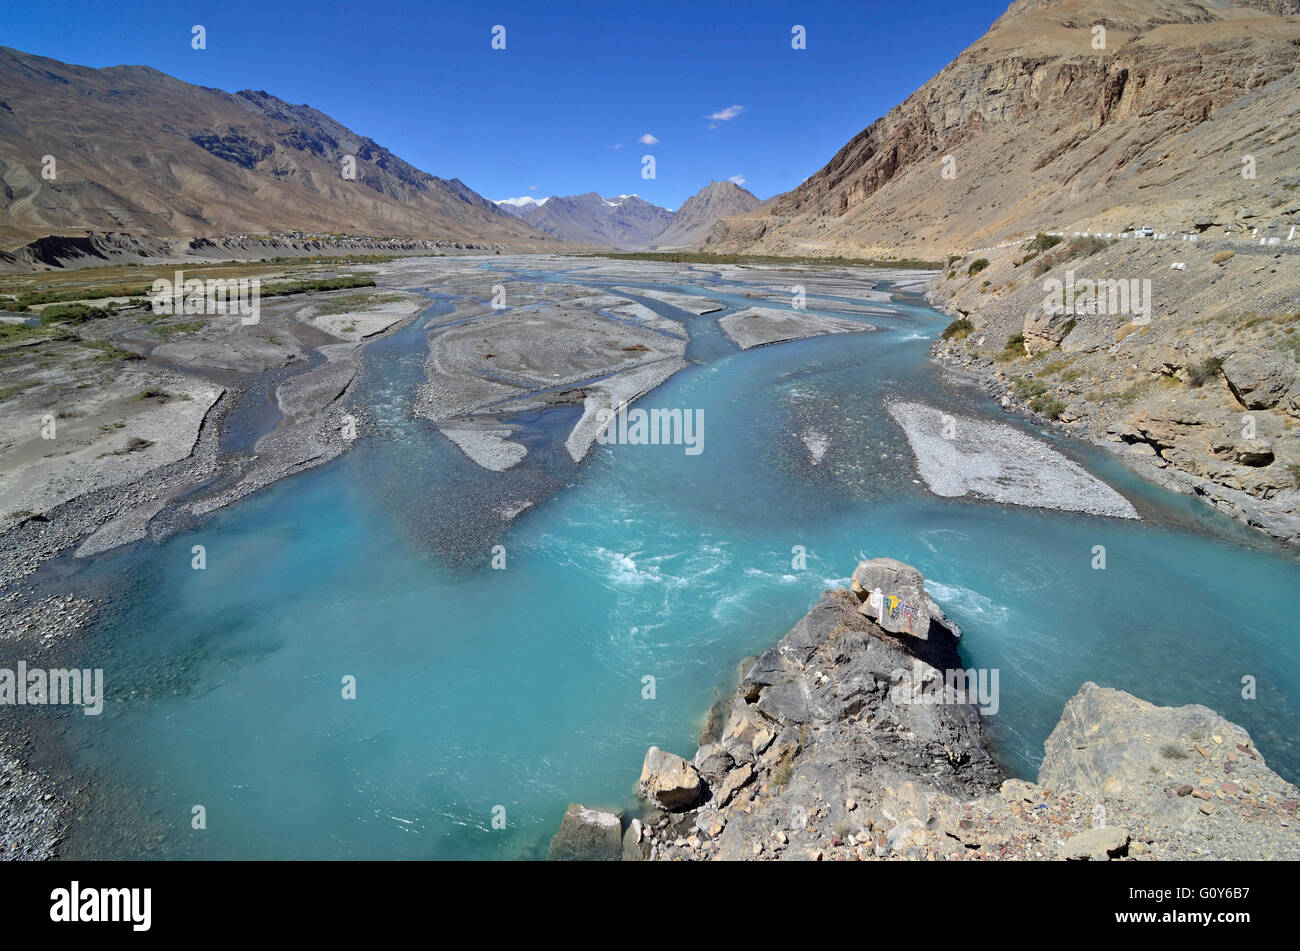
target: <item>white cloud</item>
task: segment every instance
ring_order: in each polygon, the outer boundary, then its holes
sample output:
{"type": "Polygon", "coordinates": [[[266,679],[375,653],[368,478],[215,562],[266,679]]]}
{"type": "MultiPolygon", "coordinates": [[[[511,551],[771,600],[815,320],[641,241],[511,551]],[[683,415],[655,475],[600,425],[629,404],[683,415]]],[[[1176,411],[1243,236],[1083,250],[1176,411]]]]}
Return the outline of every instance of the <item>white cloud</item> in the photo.
{"type": "Polygon", "coordinates": [[[747,184],[747,179],[742,175],[734,175],[729,178],[729,181],[739,186],[743,186],[747,184]]]}
{"type": "Polygon", "coordinates": [[[624,148],[624,144],[620,142],[610,146],[611,149],[616,150],[620,150],[624,148]]]}
{"type": "Polygon", "coordinates": [[[743,112],[745,107],[738,105],[734,105],[725,108],[705,117],[714,122],[723,122],[731,120],[743,112]]]}
{"type": "Polygon", "coordinates": [[[641,144],[646,145],[654,145],[659,143],[659,140],[653,135],[648,133],[639,137],[637,141],[641,144]]]}
{"type": "Polygon", "coordinates": [[[543,205],[549,200],[549,197],[538,200],[529,195],[515,198],[509,198],[501,200],[497,200],[494,204],[503,205],[509,205],[518,208],[524,208],[543,205]]]}

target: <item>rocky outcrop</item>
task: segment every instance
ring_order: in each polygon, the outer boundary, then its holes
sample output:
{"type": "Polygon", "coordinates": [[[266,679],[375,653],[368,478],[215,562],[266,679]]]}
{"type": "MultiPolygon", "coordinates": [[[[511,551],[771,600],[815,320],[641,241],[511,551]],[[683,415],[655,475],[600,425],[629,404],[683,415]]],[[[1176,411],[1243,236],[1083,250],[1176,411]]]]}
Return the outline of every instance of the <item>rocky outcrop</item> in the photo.
{"type": "Polygon", "coordinates": [[[1237,242],[1234,255],[1222,257],[1225,240],[1063,239],[1042,251],[1043,238],[966,256],[990,262],[973,276],[964,258],[930,283],[932,302],[969,322],[969,329],[938,342],[933,350],[941,362],[973,375],[1009,409],[1022,409],[1055,421],[1069,433],[1112,449],[1146,477],[1175,491],[1199,496],[1226,514],[1293,545],[1300,545],[1300,318],[1300,242],[1276,246],[1237,242]],[[1049,289],[1103,279],[1144,287],[1140,314],[1132,307],[1097,314],[1077,305],[1060,314],[1045,306],[1049,289]]]}
{"type": "Polygon", "coordinates": [[[574,802],[568,807],[559,829],[552,838],[547,857],[549,861],[620,861],[623,853],[623,836],[621,818],[618,814],[589,808],[574,802]]]}
{"type": "MultiPolygon", "coordinates": [[[[984,746],[979,705],[993,699],[960,669],[954,632],[937,620],[943,613],[921,589],[913,596],[932,605],[927,639],[890,632],[860,610],[870,591],[860,580],[917,579],[920,573],[902,563],[881,559],[859,565],[857,590],[826,591],[816,606],[774,647],[749,663],[734,694],[713,716],[691,764],[651,747],[641,779],[645,794],[700,783],[691,806],[656,804],[624,832],[621,853],[624,860],[849,860],[882,859],[1002,860],[1300,859],[1300,790],[1269,770],[1247,732],[1202,706],[1160,708],[1117,690],[1086,683],[1069,703],[1050,738],[1036,783],[1003,778],[984,746]]],[[[613,837],[601,838],[608,855],[613,837]]]]}
{"type": "Polygon", "coordinates": [[[673,810],[689,808],[699,799],[702,788],[699,775],[693,766],[680,757],[652,746],[647,753],[642,770],[639,787],[642,795],[651,802],[663,808],[673,810]]]}

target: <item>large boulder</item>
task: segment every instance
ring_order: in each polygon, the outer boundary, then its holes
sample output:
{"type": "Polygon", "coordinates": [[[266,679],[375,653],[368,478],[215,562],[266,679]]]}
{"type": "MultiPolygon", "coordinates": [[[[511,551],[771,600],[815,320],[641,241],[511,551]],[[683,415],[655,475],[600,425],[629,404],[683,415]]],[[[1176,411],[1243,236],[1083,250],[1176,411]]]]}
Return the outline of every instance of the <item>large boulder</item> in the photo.
{"type": "Polygon", "coordinates": [[[924,579],[920,572],[911,566],[891,558],[877,558],[859,563],[852,576],[851,589],[862,602],[859,611],[890,633],[905,633],[920,639],[928,639],[930,624],[930,606],[932,602],[924,590],[924,579]]]}
{"type": "Polygon", "coordinates": [[[754,762],[757,756],[762,753],[775,737],[771,723],[752,706],[739,697],[733,700],[723,731],[721,744],[736,763],[754,762]]]}
{"type": "Polygon", "coordinates": [[[639,788],[642,795],[650,802],[666,810],[677,811],[687,809],[696,804],[702,795],[703,787],[699,774],[693,766],[681,757],[652,746],[646,754],[640,779],[639,788]]]}
{"type": "Polygon", "coordinates": [[[1252,747],[1248,732],[1203,706],[1159,707],[1125,692],[1086,682],[1067,704],[1057,725],[1045,743],[1045,754],[1038,776],[1039,785],[1057,790],[1080,793],[1103,799],[1137,798],[1145,791],[1201,780],[1196,768],[1204,762],[1198,749],[1252,747]]]}
{"type": "Polygon", "coordinates": [[[694,765],[699,773],[712,783],[726,775],[735,765],[734,759],[720,743],[708,743],[700,746],[694,758],[694,765]]]}
{"type": "Polygon", "coordinates": [[[623,853],[623,838],[620,818],[617,814],[589,808],[574,802],[568,807],[560,827],[552,838],[547,857],[549,861],[620,861],[623,853]]]}
{"type": "Polygon", "coordinates": [[[1290,412],[1295,412],[1295,395],[1299,389],[1295,360],[1279,350],[1260,348],[1248,348],[1234,353],[1225,360],[1221,368],[1226,381],[1236,398],[1250,410],[1276,408],[1290,412]]]}
{"type": "Polygon", "coordinates": [[[1075,314],[1066,312],[1052,313],[1039,309],[1028,313],[1022,322],[1022,335],[1025,351],[1031,356],[1051,349],[1061,343],[1076,325],[1075,314]]]}

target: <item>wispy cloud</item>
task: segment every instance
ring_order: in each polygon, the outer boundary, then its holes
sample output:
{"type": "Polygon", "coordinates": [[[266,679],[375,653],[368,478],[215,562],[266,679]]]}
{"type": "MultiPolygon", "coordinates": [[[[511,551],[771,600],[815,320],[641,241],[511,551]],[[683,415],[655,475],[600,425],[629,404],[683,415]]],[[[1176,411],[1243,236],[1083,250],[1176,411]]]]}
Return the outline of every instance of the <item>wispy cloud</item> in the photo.
{"type": "Polygon", "coordinates": [[[729,181],[739,186],[743,186],[747,184],[747,179],[741,174],[730,176],[729,181]]]}
{"type": "Polygon", "coordinates": [[[624,143],[619,143],[614,144],[609,147],[614,150],[620,150],[624,148],[624,143]]]}
{"type": "Polygon", "coordinates": [[[654,145],[659,143],[659,140],[652,134],[646,133],[639,137],[637,141],[641,144],[646,145],[654,145]]]}
{"type": "Polygon", "coordinates": [[[732,105],[709,115],[705,117],[711,121],[709,128],[712,129],[717,128],[719,123],[728,121],[736,117],[745,111],[745,107],[738,105],[732,105]]]}

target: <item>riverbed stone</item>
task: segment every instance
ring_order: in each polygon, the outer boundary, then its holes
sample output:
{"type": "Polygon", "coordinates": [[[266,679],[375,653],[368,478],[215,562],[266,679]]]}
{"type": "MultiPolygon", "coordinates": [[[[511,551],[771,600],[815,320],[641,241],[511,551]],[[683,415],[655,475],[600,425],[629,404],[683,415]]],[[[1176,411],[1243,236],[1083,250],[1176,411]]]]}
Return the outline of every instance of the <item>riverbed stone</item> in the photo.
{"type": "Polygon", "coordinates": [[[620,816],[614,813],[590,808],[573,802],[568,808],[559,828],[551,840],[547,857],[548,861],[617,861],[622,858],[623,840],[620,816]]]}

